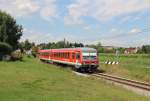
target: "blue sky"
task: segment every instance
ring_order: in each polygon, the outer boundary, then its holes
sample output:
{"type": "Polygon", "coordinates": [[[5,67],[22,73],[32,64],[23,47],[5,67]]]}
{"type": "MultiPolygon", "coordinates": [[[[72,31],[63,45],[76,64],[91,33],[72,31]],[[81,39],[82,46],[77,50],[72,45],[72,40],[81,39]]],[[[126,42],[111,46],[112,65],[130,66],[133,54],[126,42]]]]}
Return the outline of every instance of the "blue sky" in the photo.
{"type": "Polygon", "coordinates": [[[0,0],[0,9],[9,13],[17,19],[17,23],[21,24],[24,28],[23,37],[22,36],[21,41],[28,39],[31,41],[38,43],[49,42],[54,42],[62,40],[66,37],[66,40],[73,42],[81,42],[85,44],[95,44],[100,42],[104,45],[122,46],[126,47],[135,46],[140,46],[144,44],[150,44],[150,0],[0,0]]]}

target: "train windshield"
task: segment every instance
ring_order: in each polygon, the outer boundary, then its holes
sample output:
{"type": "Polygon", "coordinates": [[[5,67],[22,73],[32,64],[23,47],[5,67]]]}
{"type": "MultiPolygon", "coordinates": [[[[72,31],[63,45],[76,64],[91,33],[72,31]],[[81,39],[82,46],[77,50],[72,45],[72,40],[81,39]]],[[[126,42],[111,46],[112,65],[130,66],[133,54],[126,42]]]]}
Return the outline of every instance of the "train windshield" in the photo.
{"type": "Polygon", "coordinates": [[[97,53],[95,52],[84,52],[82,53],[83,59],[84,60],[96,60],[97,58],[97,53]]]}

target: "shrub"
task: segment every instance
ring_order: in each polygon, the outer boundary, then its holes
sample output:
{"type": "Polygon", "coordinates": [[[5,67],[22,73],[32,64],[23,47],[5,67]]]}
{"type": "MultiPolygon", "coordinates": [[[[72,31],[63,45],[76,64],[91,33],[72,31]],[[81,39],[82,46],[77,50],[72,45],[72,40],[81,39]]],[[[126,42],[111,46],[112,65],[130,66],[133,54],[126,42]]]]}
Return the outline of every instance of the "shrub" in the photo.
{"type": "Polygon", "coordinates": [[[18,60],[22,61],[23,56],[21,52],[19,51],[14,51],[16,52],[12,52],[11,55],[11,60],[14,61],[18,60]]]}
{"type": "Polygon", "coordinates": [[[8,55],[10,55],[13,49],[12,48],[9,44],[1,42],[0,43],[0,60],[4,59],[3,58],[3,56],[8,55]]]}
{"type": "Polygon", "coordinates": [[[0,53],[6,55],[6,54],[10,54],[12,52],[12,48],[9,44],[1,42],[0,43],[0,53]]]}

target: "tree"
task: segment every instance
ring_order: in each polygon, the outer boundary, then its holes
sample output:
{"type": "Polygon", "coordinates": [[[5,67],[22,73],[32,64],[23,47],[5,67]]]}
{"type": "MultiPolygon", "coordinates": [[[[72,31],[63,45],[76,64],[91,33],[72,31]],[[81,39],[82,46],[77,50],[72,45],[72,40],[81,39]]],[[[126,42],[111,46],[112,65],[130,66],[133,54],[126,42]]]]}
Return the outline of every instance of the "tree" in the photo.
{"type": "Polygon", "coordinates": [[[99,41],[97,44],[97,47],[101,47],[101,43],[99,41]]]}
{"type": "Polygon", "coordinates": [[[39,49],[37,46],[33,46],[32,49],[32,54],[35,58],[39,49]]]}
{"type": "Polygon", "coordinates": [[[12,52],[12,48],[9,44],[0,42],[0,55],[4,55],[9,54],[12,52]]]}
{"type": "Polygon", "coordinates": [[[31,43],[27,40],[25,40],[24,45],[24,49],[26,50],[30,50],[32,47],[32,43],[31,43]]]}
{"type": "Polygon", "coordinates": [[[23,42],[20,42],[19,45],[20,50],[23,52],[25,51],[23,50],[27,51],[31,49],[31,48],[35,46],[35,43],[30,43],[28,39],[23,42]]]}
{"type": "Polygon", "coordinates": [[[143,45],[142,48],[142,53],[150,53],[150,45],[143,45]]]}
{"type": "Polygon", "coordinates": [[[3,42],[8,44],[12,46],[13,50],[17,49],[18,47],[19,40],[22,35],[22,26],[21,26],[17,24],[15,19],[8,14],[4,12],[0,11],[0,42],[3,42]]]}

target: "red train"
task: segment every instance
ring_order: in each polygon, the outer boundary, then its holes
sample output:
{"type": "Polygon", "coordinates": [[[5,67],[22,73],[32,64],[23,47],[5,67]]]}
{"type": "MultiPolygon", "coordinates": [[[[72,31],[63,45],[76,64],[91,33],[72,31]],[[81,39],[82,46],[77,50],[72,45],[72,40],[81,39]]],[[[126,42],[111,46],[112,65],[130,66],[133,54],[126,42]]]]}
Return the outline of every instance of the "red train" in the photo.
{"type": "Polygon", "coordinates": [[[99,66],[98,57],[96,49],[91,48],[87,48],[83,47],[85,48],[70,48],[56,49],[40,50],[38,52],[38,58],[43,61],[46,61],[52,63],[59,63],[63,64],[72,65],[73,69],[77,71],[82,71],[93,72],[98,69],[96,68],[99,66]]]}

